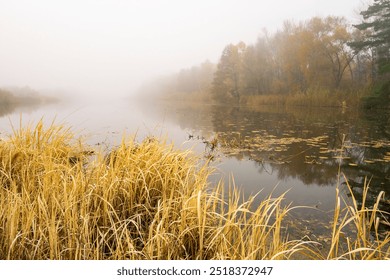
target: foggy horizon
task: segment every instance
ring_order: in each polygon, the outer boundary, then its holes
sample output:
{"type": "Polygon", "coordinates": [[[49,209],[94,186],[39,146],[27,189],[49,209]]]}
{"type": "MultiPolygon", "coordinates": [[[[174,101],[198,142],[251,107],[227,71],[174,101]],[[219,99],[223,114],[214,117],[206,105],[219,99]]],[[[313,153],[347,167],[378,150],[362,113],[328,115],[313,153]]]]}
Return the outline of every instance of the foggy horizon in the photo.
{"type": "Polygon", "coordinates": [[[173,74],[181,69],[197,65],[207,60],[217,63],[223,49],[227,44],[242,41],[248,44],[254,43],[263,30],[273,32],[282,26],[284,20],[302,21],[315,16],[343,16],[352,21],[357,19],[358,12],[364,4],[359,0],[337,1],[286,1],[280,0],[264,3],[257,1],[196,1],[188,2],[173,0],[160,2],[154,1],[58,1],[49,1],[45,0],[31,1],[20,0],[12,1],[0,0],[0,62],[2,66],[0,72],[0,88],[13,87],[29,87],[36,91],[72,93],[85,97],[129,96],[143,84],[158,76],[173,74]]]}

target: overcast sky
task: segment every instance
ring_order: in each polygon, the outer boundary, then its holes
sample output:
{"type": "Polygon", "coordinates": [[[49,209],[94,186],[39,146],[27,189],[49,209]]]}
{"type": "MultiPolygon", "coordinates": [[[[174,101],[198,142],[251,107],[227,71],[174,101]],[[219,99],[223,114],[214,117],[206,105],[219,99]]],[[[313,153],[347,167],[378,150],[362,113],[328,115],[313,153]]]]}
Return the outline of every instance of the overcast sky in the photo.
{"type": "Polygon", "coordinates": [[[315,16],[343,16],[356,20],[356,15],[366,1],[356,0],[198,0],[189,1],[179,0],[135,0],[0,0],[0,87],[9,86],[29,86],[36,89],[74,89],[86,94],[129,94],[143,82],[157,75],[173,73],[180,69],[199,64],[207,59],[213,62],[217,61],[225,45],[242,41],[253,44],[264,27],[271,32],[279,28],[286,19],[302,20],[315,16]]]}

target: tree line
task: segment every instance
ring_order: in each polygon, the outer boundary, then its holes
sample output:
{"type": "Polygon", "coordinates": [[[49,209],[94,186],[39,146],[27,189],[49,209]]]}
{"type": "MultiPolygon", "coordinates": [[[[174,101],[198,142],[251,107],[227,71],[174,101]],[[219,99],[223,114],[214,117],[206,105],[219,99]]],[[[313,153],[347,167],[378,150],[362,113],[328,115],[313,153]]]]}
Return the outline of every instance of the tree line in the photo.
{"type": "Polygon", "coordinates": [[[366,84],[373,79],[372,62],[372,57],[369,50],[357,54],[348,44],[352,38],[358,36],[359,32],[350,30],[345,19],[340,17],[331,17],[323,18],[315,17],[307,21],[296,24],[292,22],[285,22],[282,29],[271,36],[265,34],[259,38],[255,44],[246,46],[243,42],[226,46],[222,54],[214,76],[211,93],[216,100],[228,99],[238,102],[243,95],[251,95],[305,93],[310,89],[337,89],[366,84]]]}
{"type": "Polygon", "coordinates": [[[220,59],[216,65],[207,61],[199,66],[188,69],[184,69],[166,81],[165,91],[169,93],[206,95],[218,102],[231,102],[239,104],[246,96],[285,95],[297,93],[304,95],[314,91],[318,92],[325,91],[335,95],[342,92],[377,86],[377,96],[389,100],[390,44],[390,0],[375,0],[366,10],[361,12],[363,19],[360,24],[352,25],[343,17],[330,16],[326,17],[314,17],[309,20],[297,23],[290,21],[284,22],[283,27],[273,34],[269,34],[265,31],[258,38],[255,44],[248,45],[243,42],[227,45],[222,52],[220,59]]]}

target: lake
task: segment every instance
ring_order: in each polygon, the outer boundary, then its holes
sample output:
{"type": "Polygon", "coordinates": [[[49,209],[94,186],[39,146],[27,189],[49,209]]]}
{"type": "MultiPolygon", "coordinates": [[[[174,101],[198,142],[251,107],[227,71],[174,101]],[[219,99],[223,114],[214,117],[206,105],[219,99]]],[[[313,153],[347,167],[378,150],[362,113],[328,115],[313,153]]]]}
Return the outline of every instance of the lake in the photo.
{"type": "Polygon", "coordinates": [[[3,138],[12,131],[12,126],[17,129],[20,125],[34,124],[42,118],[47,125],[55,119],[55,123],[69,125],[75,133],[83,138],[87,144],[108,150],[112,147],[119,144],[124,134],[134,135],[140,140],[148,136],[155,136],[174,143],[178,149],[193,149],[203,161],[208,161],[216,170],[210,181],[214,182],[222,178],[227,186],[233,184],[240,189],[244,197],[260,192],[257,199],[261,199],[271,194],[277,196],[287,192],[285,196],[285,204],[310,206],[310,208],[298,208],[290,213],[290,228],[292,233],[296,227],[307,235],[321,236],[329,230],[329,224],[335,204],[336,186],[340,187],[341,195],[347,204],[350,200],[350,193],[346,185],[347,179],[356,198],[361,198],[365,179],[369,181],[368,205],[373,204],[377,195],[382,191],[386,192],[386,198],[381,204],[382,209],[389,210],[390,176],[390,115],[388,111],[362,112],[345,108],[299,108],[245,107],[207,105],[175,105],[167,103],[148,105],[129,100],[109,101],[104,102],[64,103],[52,104],[38,107],[0,108],[0,136],[3,138]]]}

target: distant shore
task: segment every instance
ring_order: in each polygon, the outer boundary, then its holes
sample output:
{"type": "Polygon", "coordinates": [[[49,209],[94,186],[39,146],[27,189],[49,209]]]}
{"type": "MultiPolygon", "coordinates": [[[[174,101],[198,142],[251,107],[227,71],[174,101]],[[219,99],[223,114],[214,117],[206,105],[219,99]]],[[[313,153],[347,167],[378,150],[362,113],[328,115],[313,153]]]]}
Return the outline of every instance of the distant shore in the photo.
{"type": "Polygon", "coordinates": [[[21,105],[25,105],[43,103],[51,103],[60,101],[56,98],[43,95],[29,88],[20,88],[6,89],[0,88],[0,104],[5,105],[15,105],[13,106],[21,105]]]}

